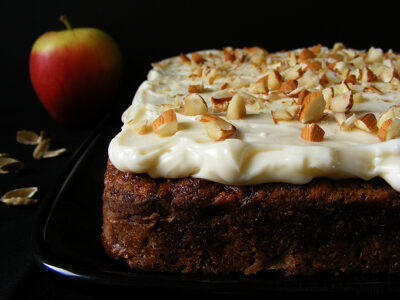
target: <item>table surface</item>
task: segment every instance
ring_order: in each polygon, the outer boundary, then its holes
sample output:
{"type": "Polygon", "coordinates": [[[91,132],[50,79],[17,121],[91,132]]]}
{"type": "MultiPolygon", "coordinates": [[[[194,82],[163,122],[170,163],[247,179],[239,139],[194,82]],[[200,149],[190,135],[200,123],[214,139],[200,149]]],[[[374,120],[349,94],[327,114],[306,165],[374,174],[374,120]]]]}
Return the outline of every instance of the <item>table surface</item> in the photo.
{"type": "MultiPolygon", "coordinates": [[[[250,3],[229,1],[218,5],[213,1],[203,1],[200,8],[190,1],[184,3],[169,1],[63,1],[35,0],[24,3],[23,10],[19,1],[0,1],[0,11],[7,13],[0,20],[0,30],[3,38],[0,48],[0,54],[2,58],[0,124],[1,132],[0,153],[7,153],[25,163],[25,169],[17,174],[0,175],[0,195],[15,188],[37,186],[39,190],[36,196],[39,200],[38,204],[25,207],[9,207],[0,202],[0,235],[2,239],[0,250],[0,299],[71,299],[107,299],[126,298],[126,294],[137,296],[173,295],[187,297],[189,291],[125,289],[94,285],[71,280],[40,268],[33,260],[31,235],[41,203],[54,186],[77,148],[93,130],[95,124],[85,128],[70,128],[57,123],[50,117],[37,98],[30,83],[28,68],[29,51],[34,41],[40,34],[51,29],[62,29],[57,17],[62,13],[69,15],[72,25],[91,26],[103,29],[116,39],[124,56],[125,75],[120,98],[123,103],[129,104],[139,83],[144,80],[151,63],[166,57],[205,48],[239,47],[260,45],[271,51],[309,46],[319,43],[328,46],[339,41],[355,48],[363,49],[372,46],[400,51],[400,40],[391,36],[392,28],[397,28],[397,8],[392,4],[392,8],[370,8],[368,4],[347,4],[339,16],[336,11],[323,7],[316,13],[311,14],[310,8],[297,4],[293,6],[276,3],[273,7],[271,1],[250,3]],[[36,131],[45,130],[50,138],[52,150],[65,147],[69,150],[59,157],[37,160],[32,157],[33,147],[16,143],[16,132],[23,129],[36,131]],[[375,13],[372,23],[366,21],[372,9],[375,13]],[[359,24],[357,35],[349,24],[359,24]],[[388,35],[382,34],[382,28],[389,28],[388,35]],[[203,9],[207,5],[214,8],[207,11],[203,9]]],[[[189,297],[194,298],[205,296],[201,293],[189,297]]]]}

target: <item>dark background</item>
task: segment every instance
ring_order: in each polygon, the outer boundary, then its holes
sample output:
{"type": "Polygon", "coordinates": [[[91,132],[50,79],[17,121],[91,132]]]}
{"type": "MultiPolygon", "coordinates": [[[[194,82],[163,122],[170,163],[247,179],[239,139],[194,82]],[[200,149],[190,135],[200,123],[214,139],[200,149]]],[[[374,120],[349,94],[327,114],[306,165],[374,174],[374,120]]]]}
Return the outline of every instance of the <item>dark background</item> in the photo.
{"type": "MultiPolygon", "coordinates": [[[[0,22],[1,37],[0,52],[1,67],[0,72],[1,91],[0,108],[0,152],[7,152],[26,163],[25,171],[15,175],[0,175],[0,194],[15,188],[27,186],[39,186],[37,198],[42,201],[52,188],[76,149],[90,133],[95,124],[84,128],[73,128],[62,126],[51,119],[34,94],[29,78],[28,67],[30,48],[37,37],[46,31],[64,29],[58,19],[61,14],[67,15],[73,27],[96,27],[108,33],[116,40],[123,54],[125,72],[119,99],[123,107],[129,104],[138,85],[144,80],[152,62],[184,52],[210,48],[221,48],[226,46],[239,47],[258,45],[264,47],[270,52],[315,45],[319,43],[331,47],[334,42],[343,42],[346,46],[365,50],[371,46],[400,51],[399,24],[398,13],[400,5],[380,2],[369,3],[364,1],[342,2],[309,2],[299,1],[295,4],[284,1],[120,1],[0,1],[0,22]],[[68,147],[68,154],[52,159],[36,161],[31,157],[32,148],[15,143],[16,130],[27,129],[36,131],[45,130],[52,139],[52,148],[68,147]]],[[[76,298],[103,299],[124,297],[117,289],[84,284],[64,279],[37,267],[32,257],[31,234],[41,204],[30,207],[8,207],[0,203],[0,298],[54,298],[63,299],[76,298]]],[[[159,296],[158,290],[136,290],[134,296],[159,296]]],[[[177,296],[177,291],[162,291],[177,296]]]]}

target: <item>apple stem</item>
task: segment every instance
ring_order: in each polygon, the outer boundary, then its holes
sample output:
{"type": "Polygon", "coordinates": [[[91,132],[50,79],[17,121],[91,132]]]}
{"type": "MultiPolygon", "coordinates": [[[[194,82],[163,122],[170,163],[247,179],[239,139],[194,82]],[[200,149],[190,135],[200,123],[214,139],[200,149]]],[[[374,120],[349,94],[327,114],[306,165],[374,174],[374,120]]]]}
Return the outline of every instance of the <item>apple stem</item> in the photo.
{"type": "Polygon", "coordinates": [[[60,21],[66,26],[67,30],[71,30],[72,28],[72,27],[68,20],[66,16],[62,15],[60,17],[60,21]]]}

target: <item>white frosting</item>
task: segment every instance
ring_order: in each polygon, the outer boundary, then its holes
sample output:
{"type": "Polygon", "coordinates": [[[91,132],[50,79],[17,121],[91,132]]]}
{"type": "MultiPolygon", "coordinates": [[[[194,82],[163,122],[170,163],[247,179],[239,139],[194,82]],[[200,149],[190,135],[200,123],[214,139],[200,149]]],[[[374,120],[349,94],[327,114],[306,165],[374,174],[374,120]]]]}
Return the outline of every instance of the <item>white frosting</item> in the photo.
{"type": "MultiPolygon", "coordinates": [[[[248,185],[270,182],[281,182],[304,184],[317,177],[327,177],[335,179],[355,177],[366,180],[380,176],[396,190],[400,192],[400,138],[380,143],[376,133],[368,133],[356,128],[349,131],[340,130],[337,122],[330,116],[317,123],[325,132],[324,141],[315,143],[304,140],[299,136],[305,125],[297,120],[274,123],[270,112],[293,102],[295,98],[283,97],[272,101],[273,93],[266,95],[254,95],[246,82],[252,84],[269,69],[274,68],[285,74],[285,67],[272,63],[260,69],[249,63],[233,64],[224,61],[222,51],[210,50],[200,52],[207,60],[204,66],[218,67],[219,76],[210,84],[206,77],[189,77],[195,64],[184,64],[179,57],[171,58],[156,64],[138,90],[131,105],[124,113],[122,119],[124,123],[121,131],[109,144],[109,157],[114,166],[125,172],[147,173],[153,177],[177,178],[191,176],[228,184],[248,185]],[[246,106],[247,114],[242,120],[229,120],[237,129],[237,136],[216,143],[208,136],[199,116],[186,116],[180,113],[180,106],[190,84],[203,83],[205,90],[201,95],[206,101],[211,112],[223,117],[225,113],[216,113],[210,100],[211,95],[226,82],[232,83],[239,79],[244,85],[234,88],[245,95],[266,99],[264,101],[249,101],[246,106]],[[145,134],[138,134],[135,126],[148,120],[149,124],[160,115],[164,108],[163,103],[176,108],[179,129],[173,136],[159,137],[150,130],[145,134]]],[[[353,105],[351,112],[358,116],[366,112],[373,112],[377,118],[392,105],[400,104],[400,92],[390,84],[383,82],[375,82],[374,86],[385,92],[383,94],[363,92],[364,101],[353,105]]],[[[322,90],[321,84],[313,85],[309,90],[322,90]]],[[[351,86],[354,91],[363,89],[362,84],[351,86]]],[[[278,53],[275,57],[286,57],[287,53],[278,53]]],[[[322,53],[329,50],[323,47],[322,53]]]]}

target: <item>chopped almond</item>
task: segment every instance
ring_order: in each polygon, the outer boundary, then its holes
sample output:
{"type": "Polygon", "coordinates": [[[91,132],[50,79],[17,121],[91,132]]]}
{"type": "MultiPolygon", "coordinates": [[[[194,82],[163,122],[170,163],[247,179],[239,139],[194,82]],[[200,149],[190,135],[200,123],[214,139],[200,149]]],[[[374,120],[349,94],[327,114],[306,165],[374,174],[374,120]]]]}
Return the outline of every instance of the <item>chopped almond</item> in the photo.
{"type": "Polygon", "coordinates": [[[312,59],[316,57],[316,56],[313,52],[306,48],[302,50],[299,56],[299,58],[302,63],[304,62],[304,63],[310,59],[312,59]]]}
{"type": "Polygon", "coordinates": [[[279,91],[285,94],[289,94],[291,92],[296,89],[298,84],[296,80],[289,80],[285,82],[284,82],[279,89],[279,91]]]}
{"type": "Polygon", "coordinates": [[[207,133],[209,137],[216,141],[221,141],[234,136],[236,132],[236,127],[234,126],[230,123],[217,116],[208,113],[203,115],[200,121],[205,125],[207,133]]]}
{"type": "Polygon", "coordinates": [[[357,119],[356,115],[354,114],[348,118],[341,124],[340,125],[340,129],[346,131],[347,131],[351,130],[354,126],[355,122],[357,119]]]}
{"type": "Polygon", "coordinates": [[[321,127],[314,123],[310,124],[307,124],[303,129],[301,133],[301,137],[305,140],[313,142],[321,142],[323,139],[325,132],[321,127]]]}
{"type": "Polygon", "coordinates": [[[226,89],[227,87],[228,89],[229,83],[225,82],[220,88],[222,90],[226,89]]]}
{"type": "Polygon", "coordinates": [[[310,70],[316,71],[320,70],[322,66],[321,62],[317,61],[307,61],[306,64],[307,64],[307,68],[312,69],[310,70]]]}
{"type": "Polygon", "coordinates": [[[395,118],[400,118],[400,105],[396,105],[391,107],[382,114],[377,123],[377,126],[380,128],[385,121],[392,118],[397,117],[395,118]]]}
{"type": "Polygon", "coordinates": [[[269,72],[267,80],[267,86],[269,90],[274,90],[279,89],[282,81],[282,77],[277,70],[271,70],[273,71],[269,72]]]}
{"type": "Polygon", "coordinates": [[[326,73],[324,73],[321,77],[319,81],[320,84],[322,85],[326,85],[330,83],[327,77],[326,73]]]}
{"type": "Polygon", "coordinates": [[[211,102],[212,102],[217,111],[226,111],[228,107],[229,103],[233,96],[229,91],[225,90],[221,90],[214,93],[211,98],[211,102]]]}
{"type": "Polygon", "coordinates": [[[352,108],[353,104],[353,98],[352,93],[353,92],[349,91],[348,92],[338,95],[332,98],[330,102],[329,108],[334,112],[347,112],[352,108]]]}
{"type": "Polygon", "coordinates": [[[207,105],[203,98],[200,95],[196,94],[190,94],[184,98],[183,101],[184,101],[183,108],[183,113],[184,115],[193,116],[206,114],[208,110],[207,105]]]}
{"type": "Polygon", "coordinates": [[[203,91],[203,86],[201,85],[189,85],[188,90],[189,93],[202,93],[203,91]]]}
{"type": "Polygon", "coordinates": [[[322,45],[320,44],[319,44],[315,45],[315,46],[311,48],[311,52],[313,52],[315,54],[319,53],[321,51],[322,45]]]}
{"type": "Polygon", "coordinates": [[[193,53],[191,57],[192,61],[199,65],[203,64],[205,61],[205,60],[202,56],[202,55],[196,52],[197,53],[193,53]]]}
{"type": "Polygon", "coordinates": [[[306,96],[310,94],[310,93],[307,89],[303,89],[299,92],[298,97],[297,104],[302,105],[306,96]]]}
{"type": "Polygon", "coordinates": [[[267,85],[267,77],[265,76],[256,81],[256,83],[252,85],[250,89],[251,91],[252,92],[256,94],[265,94],[269,92],[267,85]]]}
{"type": "Polygon", "coordinates": [[[379,129],[377,134],[379,139],[383,142],[383,141],[387,141],[396,138],[400,136],[400,118],[392,118],[387,120],[383,123],[379,129]]]}
{"type": "Polygon", "coordinates": [[[322,92],[318,91],[317,92],[313,92],[307,95],[304,99],[300,112],[299,120],[303,123],[309,123],[319,121],[324,115],[324,111],[326,104],[326,102],[323,97],[322,92]]]}
{"type": "Polygon", "coordinates": [[[377,121],[375,115],[371,113],[367,113],[358,118],[355,122],[354,125],[358,128],[367,132],[372,132],[376,130],[377,128],[377,121]]]}
{"type": "Polygon", "coordinates": [[[345,81],[343,82],[348,83],[356,84],[357,80],[356,76],[353,74],[349,75],[348,75],[345,80],[345,81]]]}
{"type": "Polygon", "coordinates": [[[371,47],[368,51],[364,59],[367,64],[377,63],[378,62],[382,62],[383,58],[383,53],[382,49],[371,47]]]}
{"type": "Polygon", "coordinates": [[[276,110],[271,111],[272,119],[273,117],[273,121],[276,125],[280,121],[289,121],[294,119],[298,112],[300,108],[296,105],[289,107],[288,109],[276,110]]]}
{"type": "Polygon", "coordinates": [[[233,49],[231,47],[227,47],[223,49],[223,50],[225,57],[225,61],[233,62],[235,61],[235,57],[233,49]]]}
{"type": "Polygon", "coordinates": [[[170,136],[174,134],[178,131],[178,124],[175,111],[172,109],[170,109],[165,111],[157,118],[152,122],[153,131],[155,134],[161,137],[168,136],[170,136]]]}
{"type": "Polygon", "coordinates": [[[183,63],[190,64],[190,60],[185,54],[181,53],[180,52],[180,57],[183,63]]]}
{"type": "Polygon", "coordinates": [[[229,104],[227,110],[226,118],[229,120],[237,120],[243,118],[246,114],[246,108],[244,99],[239,94],[235,94],[229,102],[229,104]]]}
{"type": "Polygon", "coordinates": [[[367,67],[364,67],[362,71],[361,80],[367,82],[376,82],[378,80],[376,75],[367,67]]]}

